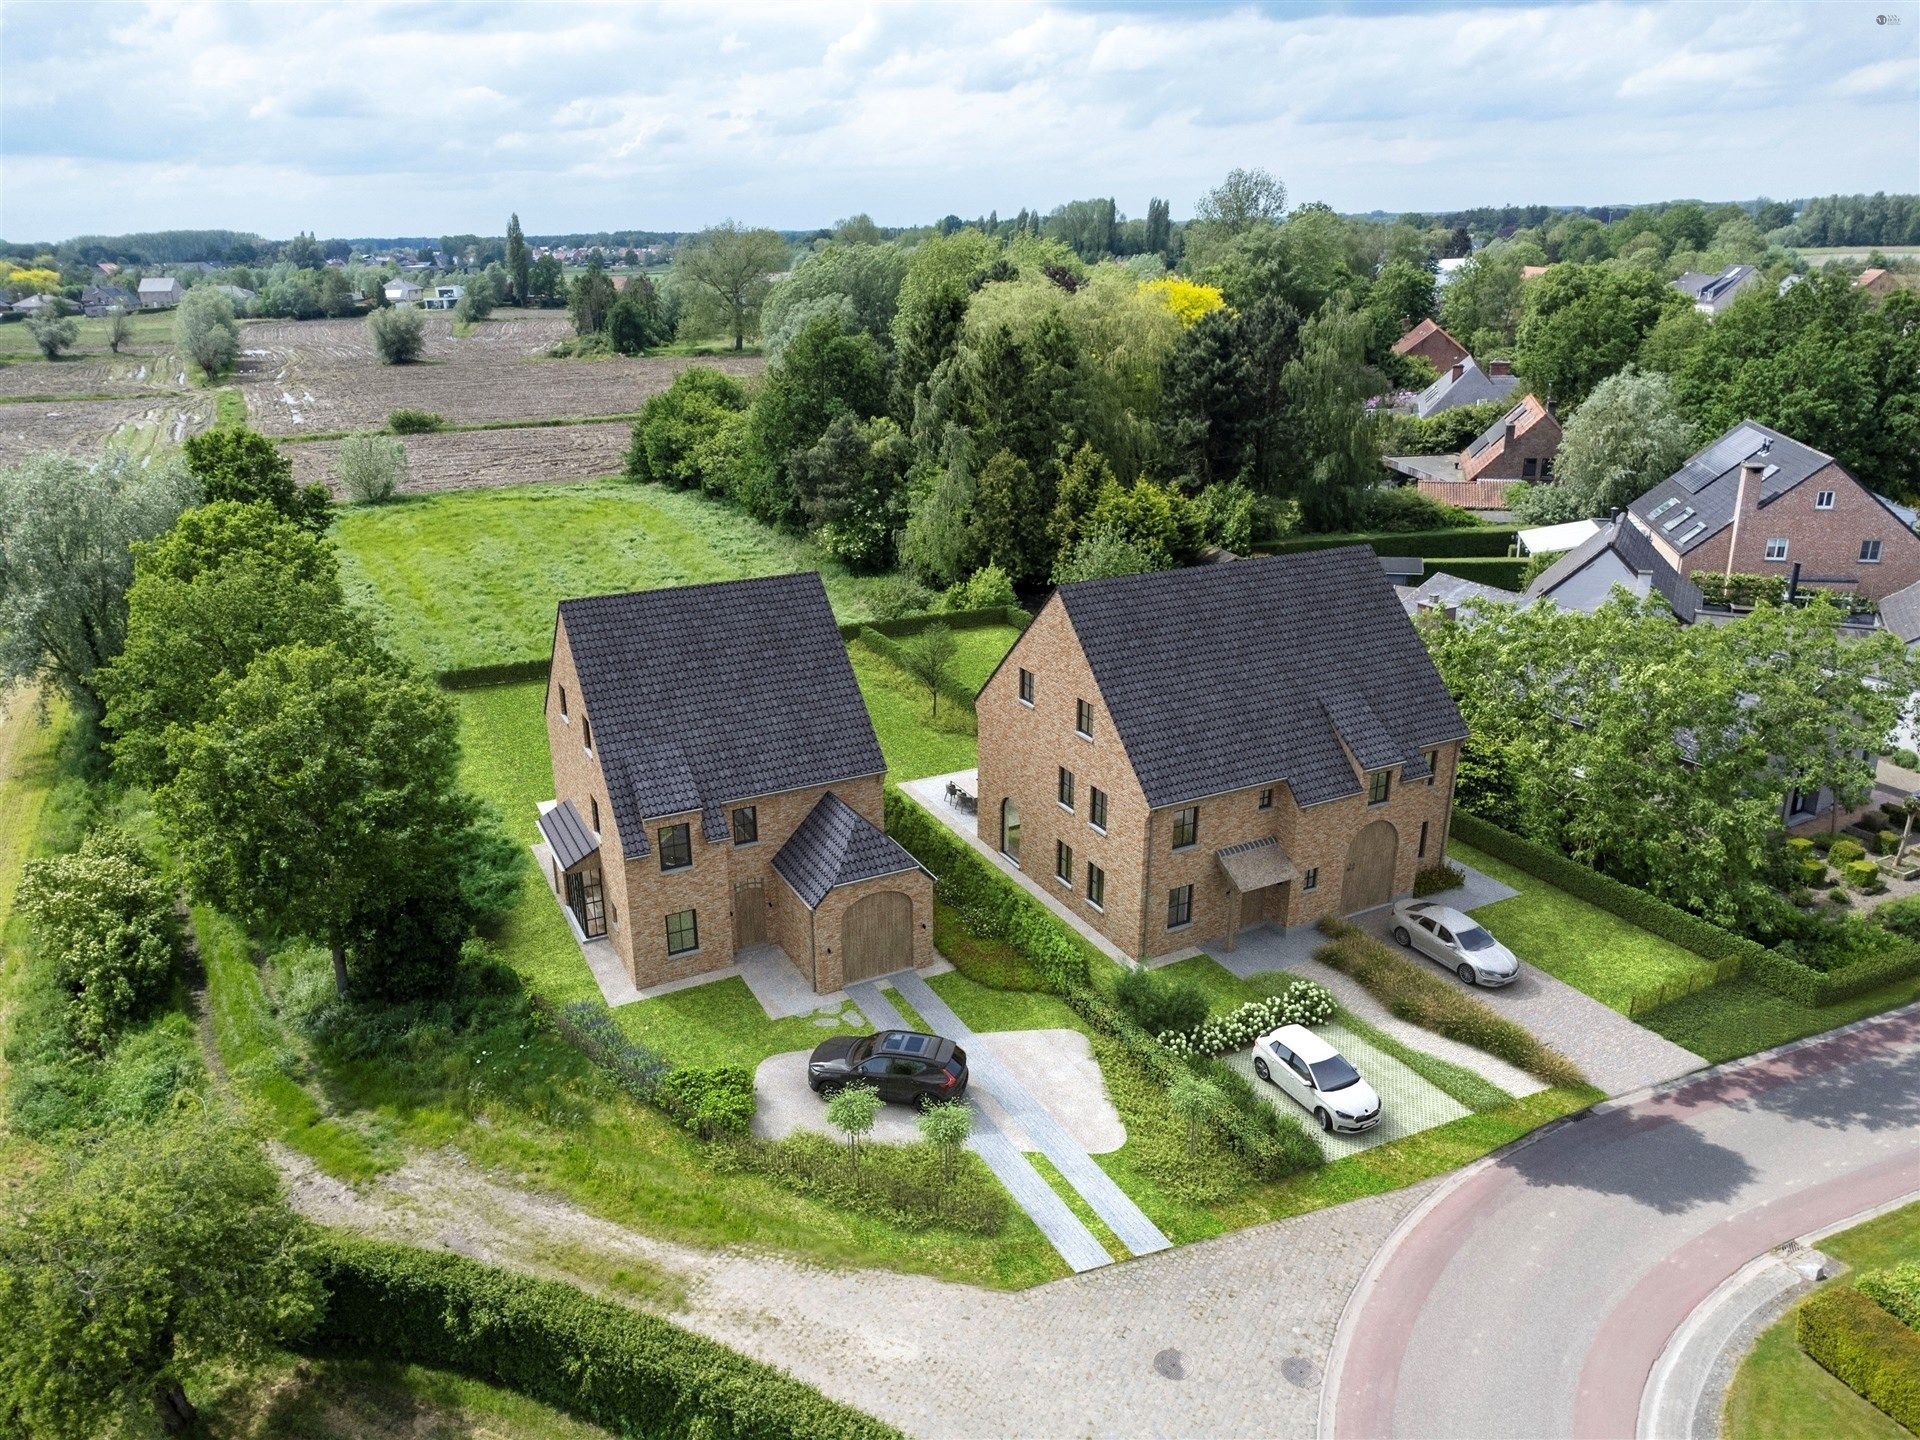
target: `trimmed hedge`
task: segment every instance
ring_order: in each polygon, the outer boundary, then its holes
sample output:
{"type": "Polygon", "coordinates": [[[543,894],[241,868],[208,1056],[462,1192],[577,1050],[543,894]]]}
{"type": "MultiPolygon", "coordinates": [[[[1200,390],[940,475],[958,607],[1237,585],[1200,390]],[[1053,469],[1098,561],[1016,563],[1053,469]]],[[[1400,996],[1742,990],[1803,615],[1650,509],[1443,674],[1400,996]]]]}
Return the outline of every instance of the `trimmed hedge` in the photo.
{"type": "MultiPolygon", "coordinates": [[[[882,633],[874,626],[864,626],[858,632],[857,641],[873,652],[897,666],[911,678],[913,674],[906,648],[897,640],[882,633]]],[[[958,708],[971,712],[974,708],[975,692],[958,681],[952,674],[947,674],[938,687],[939,696],[958,708]]]]}
{"type": "Polygon", "coordinates": [[[1920,1262],[1905,1262],[1886,1269],[1869,1273],[1857,1280],[1857,1288],[1912,1330],[1920,1331],[1920,1262]]]}
{"type": "Polygon", "coordinates": [[[1417,556],[1432,559],[1442,557],[1507,557],[1512,553],[1520,526],[1474,526],[1409,532],[1356,532],[1293,536],[1258,548],[1262,553],[1277,554],[1299,553],[1357,543],[1370,544],[1381,555],[1417,556]]]}
{"type": "Polygon", "coordinates": [[[1795,1336],[1804,1352],[1843,1383],[1904,1427],[1920,1433],[1920,1336],[1854,1286],[1835,1283],[1818,1292],[1798,1309],[1795,1336]]]}
{"type": "Polygon", "coordinates": [[[514,1391],[621,1434],[708,1440],[810,1440],[810,1436],[881,1440],[899,1433],[773,1369],[653,1315],[588,1296],[572,1286],[495,1269],[458,1255],[431,1252],[320,1230],[315,1232],[317,1271],[328,1298],[310,1345],[446,1369],[514,1391]]]}
{"type": "Polygon", "coordinates": [[[550,658],[542,658],[437,672],[435,679],[442,688],[455,691],[475,689],[547,678],[550,666],[550,658]]]}
{"type": "Polygon", "coordinates": [[[1523,577],[1529,561],[1522,559],[1472,557],[1429,557],[1430,573],[1441,573],[1519,593],[1526,587],[1523,577]]]}
{"type": "Polygon", "coordinates": [[[1009,624],[1023,631],[1031,624],[1031,615],[1017,606],[943,612],[925,612],[881,620],[843,622],[838,628],[843,639],[854,639],[866,631],[874,631],[885,637],[896,639],[914,634],[935,624],[944,624],[955,631],[1009,624]]]}

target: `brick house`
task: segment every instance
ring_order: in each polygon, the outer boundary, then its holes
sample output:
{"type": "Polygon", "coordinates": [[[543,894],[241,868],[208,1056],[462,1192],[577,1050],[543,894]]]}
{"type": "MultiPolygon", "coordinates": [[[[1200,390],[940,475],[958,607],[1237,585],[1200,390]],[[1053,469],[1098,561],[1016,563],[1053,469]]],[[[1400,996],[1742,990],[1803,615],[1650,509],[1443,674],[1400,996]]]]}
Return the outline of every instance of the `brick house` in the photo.
{"type": "Polygon", "coordinates": [[[727,967],[741,951],[776,945],[819,993],[835,992],[851,981],[931,963],[932,879],[884,829],[884,760],[818,574],[810,573],[569,600],[559,604],[545,706],[556,800],[541,807],[542,863],[578,941],[606,940],[639,989],[727,967]]]}
{"type": "Polygon", "coordinates": [[[1422,320],[1393,344],[1392,351],[1395,355],[1416,357],[1428,361],[1437,373],[1445,373],[1455,364],[1470,357],[1469,352],[1448,332],[1430,317],[1422,320]]]}
{"type": "Polygon", "coordinates": [[[978,804],[982,837],[1127,954],[1146,959],[1265,923],[1289,927],[1377,906],[1410,890],[1416,872],[1444,855],[1455,766],[1465,726],[1371,549],[1351,547],[1061,586],[978,693],[978,804]]]}
{"type": "Polygon", "coordinates": [[[1391,470],[1414,481],[1421,493],[1441,503],[1477,510],[1500,510],[1506,507],[1508,489],[1514,481],[1545,482],[1553,479],[1552,468],[1563,434],[1553,408],[1529,393],[1457,454],[1385,457],[1382,462],[1391,470]]]}
{"type": "Polygon", "coordinates": [[[1864,487],[1831,457],[1759,423],[1745,420],[1692,457],[1679,471],[1632,502],[1628,514],[1666,560],[1690,578],[1703,573],[1778,575],[1799,585],[1849,591],[1875,602],[1920,580],[1920,538],[1886,500],[1864,487]]]}

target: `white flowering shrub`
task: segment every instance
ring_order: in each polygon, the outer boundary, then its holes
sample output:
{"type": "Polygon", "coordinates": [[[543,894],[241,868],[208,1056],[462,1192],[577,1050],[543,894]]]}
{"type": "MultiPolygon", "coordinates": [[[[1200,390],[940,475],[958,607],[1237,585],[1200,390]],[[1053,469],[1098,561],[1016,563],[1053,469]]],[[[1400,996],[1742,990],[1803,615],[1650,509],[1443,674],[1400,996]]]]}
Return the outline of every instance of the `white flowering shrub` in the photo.
{"type": "Polygon", "coordinates": [[[1182,1056],[1216,1056],[1251,1045],[1258,1037],[1284,1024],[1315,1025],[1331,1019],[1336,1006],[1330,991],[1315,981],[1295,977],[1284,990],[1268,998],[1252,1001],[1227,1014],[1186,1032],[1164,1032],[1156,1038],[1171,1051],[1182,1056]]]}

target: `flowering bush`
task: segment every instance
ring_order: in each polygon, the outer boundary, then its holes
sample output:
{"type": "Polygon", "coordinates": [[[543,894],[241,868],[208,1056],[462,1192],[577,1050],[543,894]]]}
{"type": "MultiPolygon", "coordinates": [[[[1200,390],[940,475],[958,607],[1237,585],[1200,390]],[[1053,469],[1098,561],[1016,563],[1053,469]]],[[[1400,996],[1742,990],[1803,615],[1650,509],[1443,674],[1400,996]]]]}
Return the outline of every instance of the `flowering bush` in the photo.
{"type": "Polygon", "coordinates": [[[1164,278],[1144,283],[1142,288],[1157,295],[1183,326],[1190,327],[1206,314],[1224,306],[1223,293],[1216,287],[1200,284],[1174,276],[1164,278]]]}
{"type": "Polygon", "coordinates": [[[1249,1045],[1261,1035],[1287,1024],[1314,1025],[1332,1019],[1336,1005],[1327,988],[1311,980],[1295,977],[1284,990],[1272,996],[1247,1003],[1223,1017],[1203,1023],[1190,1031],[1164,1031],[1157,1039],[1176,1055],[1217,1056],[1249,1045]]]}

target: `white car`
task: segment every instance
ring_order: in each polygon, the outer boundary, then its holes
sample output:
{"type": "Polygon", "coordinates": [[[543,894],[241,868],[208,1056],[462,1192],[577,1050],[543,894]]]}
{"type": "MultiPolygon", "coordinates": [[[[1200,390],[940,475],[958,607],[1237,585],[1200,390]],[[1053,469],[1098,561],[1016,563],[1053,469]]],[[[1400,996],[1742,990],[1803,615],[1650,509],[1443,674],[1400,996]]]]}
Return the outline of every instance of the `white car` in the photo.
{"type": "Polygon", "coordinates": [[[1450,907],[1412,900],[1399,902],[1394,909],[1393,939],[1401,946],[1417,950],[1453,972],[1466,984],[1493,988],[1510,984],[1518,977],[1520,965],[1515,955],[1468,915],[1450,907]]]}
{"type": "Polygon", "coordinates": [[[1362,1079],[1356,1069],[1327,1042],[1302,1025],[1284,1025],[1259,1038],[1252,1049],[1255,1074],[1281,1089],[1312,1114],[1325,1132],[1361,1133],[1379,1124],[1382,1104],[1376,1092],[1362,1079]]]}

